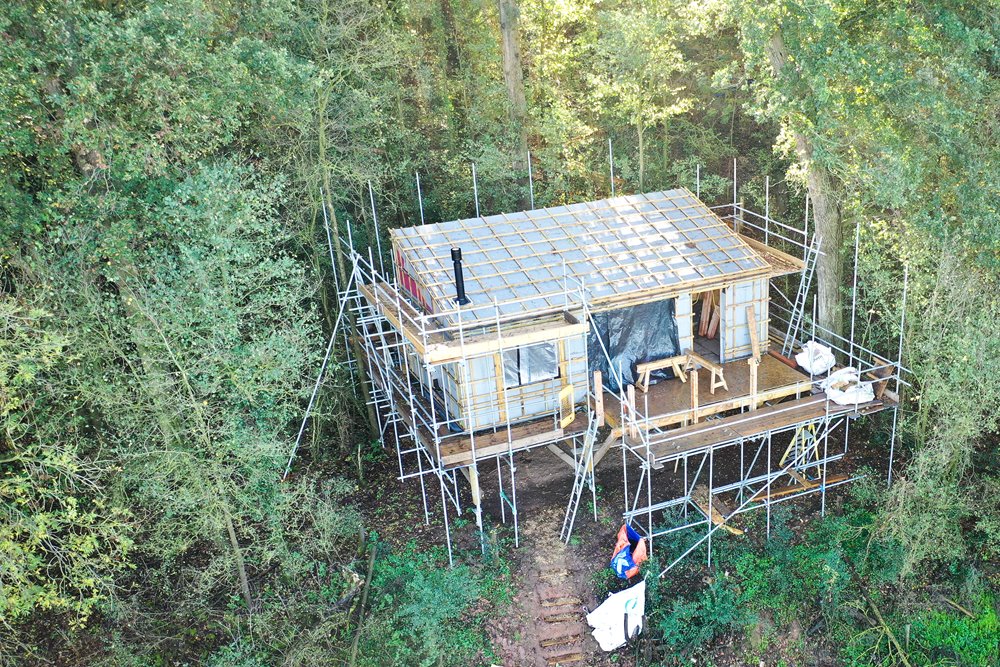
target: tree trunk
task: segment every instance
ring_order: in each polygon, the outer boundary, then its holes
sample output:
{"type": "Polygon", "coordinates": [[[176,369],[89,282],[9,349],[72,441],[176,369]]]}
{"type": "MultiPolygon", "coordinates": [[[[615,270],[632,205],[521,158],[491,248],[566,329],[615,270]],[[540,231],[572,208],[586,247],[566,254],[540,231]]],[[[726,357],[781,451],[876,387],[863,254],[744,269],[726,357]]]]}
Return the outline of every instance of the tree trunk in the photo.
{"type": "MultiPolygon", "coordinates": [[[[339,229],[332,203],[330,169],[327,160],[326,109],[329,100],[328,90],[320,90],[317,108],[318,138],[318,161],[322,176],[323,191],[322,196],[323,202],[330,214],[331,231],[333,235],[337,270],[340,276],[340,285],[345,289],[351,275],[347,270],[342,245],[339,241],[339,229]]],[[[367,400],[370,395],[370,383],[368,378],[360,344],[356,336],[350,335],[351,344],[367,409],[368,420],[372,435],[378,435],[380,431],[378,420],[374,405],[367,400]]],[[[355,332],[355,316],[352,308],[346,308],[346,324],[350,333],[355,332]]]]}
{"type": "Polygon", "coordinates": [[[644,129],[645,129],[641,122],[637,124],[638,145],[639,159],[639,192],[644,192],[645,162],[644,129]]]}
{"type": "Polygon", "coordinates": [[[219,494],[219,504],[225,522],[229,540],[236,562],[236,567],[242,592],[247,608],[248,615],[253,612],[253,600],[249,584],[243,553],[238,538],[233,520],[226,504],[226,494],[220,480],[216,479],[216,483],[219,494]]]}
{"type": "MultiPolygon", "coordinates": [[[[503,72],[509,101],[511,122],[518,137],[519,153],[513,162],[516,172],[526,172],[526,161],[528,148],[527,135],[527,115],[518,27],[519,12],[516,0],[498,0],[502,50],[503,72]]],[[[527,203],[522,200],[522,205],[527,203]]]]}
{"type": "Polygon", "coordinates": [[[446,69],[445,73],[448,78],[453,78],[459,74],[461,67],[461,57],[457,40],[457,28],[450,0],[440,0],[439,4],[444,34],[446,58],[445,65],[446,69]]]}
{"type": "MultiPolygon", "coordinates": [[[[185,369],[172,347],[169,340],[153,316],[143,307],[140,295],[123,286],[123,291],[131,297],[123,301],[131,318],[147,320],[155,331],[188,396],[190,409],[186,411],[192,414],[198,423],[198,437],[205,452],[211,451],[213,447],[207,416],[192,387],[185,369]]],[[[217,493],[214,497],[208,492],[208,483],[200,485],[206,492],[207,505],[215,501],[223,516],[229,542],[232,548],[241,589],[249,614],[253,614],[253,602],[243,554],[228,505],[228,496],[219,478],[215,476],[215,468],[207,472],[214,478],[217,493]]],[[[155,408],[157,421],[163,436],[165,450],[169,451],[183,441],[174,426],[171,415],[179,412],[168,402],[161,382],[146,382],[143,387],[155,408]]],[[[143,337],[136,335],[134,328],[132,339],[139,353],[143,376],[148,378],[160,375],[169,379],[173,374],[162,368],[160,362],[154,361],[157,355],[151,352],[143,337]]],[[[198,457],[194,457],[199,464],[192,473],[200,476],[203,471],[201,465],[207,465],[198,457]]]]}
{"type": "MultiPolygon", "coordinates": [[[[843,306],[841,290],[844,278],[844,263],[841,255],[843,244],[843,229],[841,212],[836,197],[834,178],[826,168],[814,160],[814,149],[811,141],[802,131],[793,127],[796,154],[806,171],[808,193],[812,203],[815,226],[815,233],[823,236],[820,248],[824,254],[817,258],[817,316],[820,325],[838,334],[843,334],[843,306]]],[[[768,46],[768,55],[776,79],[794,75],[784,71],[789,59],[780,31],[772,36],[768,46]]]]}
{"type": "Polygon", "coordinates": [[[452,111],[448,113],[449,145],[458,146],[467,134],[469,120],[468,111],[470,107],[469,96],[469,83],[463,73],[464,68],[461,37],[450,0],[439,0],[439,6],[446,59],[445,60],[445,73],[447,96],[452,111]]]}

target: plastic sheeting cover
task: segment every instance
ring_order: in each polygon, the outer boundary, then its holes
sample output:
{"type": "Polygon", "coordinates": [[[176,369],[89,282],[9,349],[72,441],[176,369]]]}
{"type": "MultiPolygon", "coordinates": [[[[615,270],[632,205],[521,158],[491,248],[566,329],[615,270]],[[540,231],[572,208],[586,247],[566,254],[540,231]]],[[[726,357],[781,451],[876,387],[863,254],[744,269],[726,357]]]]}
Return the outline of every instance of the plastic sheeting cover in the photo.
{"type": "MultiPolygon", "coordinates": [[[[592,325],[588,333],[587,349],[590,370],[601,370],[605,384],[615,392],[620,388],[616,375],[620,366],[623,384],[634,384],[637,378],[636,364],[676,356],[681,353],[675,315],[675,299],[661,301],[592,314],[592,325]],[[614,372],[610,368],[604,350],[609,354],[614,372]]],[[[673,378],[673,371],[665,370],[652,373],[653,381],[673,378]]]]}
{"type": "Polygon", "coordinates": [[[642,628],[645,604],[646,581],[644,580],[630,588],[611,595],[596,609],[587,615],[587,623],[594,629],[592,634],[604,651],[611,651],[625,644],[628,639],[638,635],[642,628]],[[628,636],[626,636],[626,624],[628,628],[628,636]]]}

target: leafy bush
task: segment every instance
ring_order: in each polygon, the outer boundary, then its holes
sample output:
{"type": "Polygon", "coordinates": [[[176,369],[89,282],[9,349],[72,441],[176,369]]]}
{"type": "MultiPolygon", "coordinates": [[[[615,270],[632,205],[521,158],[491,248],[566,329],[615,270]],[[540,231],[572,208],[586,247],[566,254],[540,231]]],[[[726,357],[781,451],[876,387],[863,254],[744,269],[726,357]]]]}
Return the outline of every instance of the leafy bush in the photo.
{"type": "Polygon", "coordinates": [[[461,564],[449,569],[446,554],[439,548],[419,552],[414,542],[399,551],[383,555],[376,560],[371,587],[374,598],[363,628],[359,644],[359,665],[426,665],[437,664],[463,666],[471,664],[487,652],[488,646],[485,635],[471,616],[472,607],[487,587],[483,575],[467,565],[461,564]]]}
{"type": "Polygon", "coordinates": [[[268,663],[259,650],[242,641],[237,641],[230,645],[225,646],[214,652],[205,662],[205,667],[265,667],[268,663]]]}
{"type": "Polygon", "coordinates": [[[739,595],[725,578],[711,579],[706,587],[698,592],[691,599],[675,598],[669,610],[654,615],[657,630],[663,643],[685,655],[698,652],[716,638],[726,633],[744,628],[756,618],[745,608],[739,595]]]}
{"type": "MultiPolygon", "coordinates": [[[[875,513],[867,509],[879,493],[871,484],[861,483],[852,487],[852,500],[847,503],[842,514],[814,522],[799,536],[788,526],[792,513],[787,506],[775,507],[771,514],[771,539],[759,544],[747,539],[722,538],[713,541],[713,562],[718,570],[705,587],[668,600],[660,589],[665,585],[657,581],[651,587],[649,614],[663,644],[685,655],[701,652],[714,640],[728,632],[757,625],[768,626],[772,618],[779,626],[821,615],[829,627],[838,629],[837,635],[845,644],[858,630],[845,610],[860,606],[858,592],[852,588],[851,566],[873,586],[894,580],[900,573],[902,557],[898,542],[878,535],[875,513]]],[[[681,553],[689,542],[675,533],[663,544],[657,543],[659,558],[669,558],[663,554],[681,553]]],[[[743,520],[751,527],[766,520],[762,513],[748,514],[743,520]]],[[[690,556],[688,576],[696,572],[696,556],[690,556]]],[[[762,524],[747,532],[763,533],[762,524]]]]}
{"type": "MultiPolygon", "coordinates": [[[[53,332],[55,317],[0,293],[0,626],[11,626],[37,611],[66,612],[74,625],[83,625],[93,612],[107,608],[115,587],[115,578],[127,570],[132,543],[128,512],[107,493],[106,487],[116,471],[106,460],[93,460],[86,422],[75,415],[71,406],[78,406],[77,386],[59,380],[79,358],[72,348],[73,338],[53,332]]],[[[10,635],[0,631],[0,661],[10,635]]]]}
{"type": "Polygon", "coordinates": [[[1000,623],[993,598],[985,594],[979,602],[982,610],[975,618],[936,610],[923,613],[912,625],[913,657],[921,659],[924,664],[953,664],[971,667],[992,667],[1000,663],[1000,623]]]}

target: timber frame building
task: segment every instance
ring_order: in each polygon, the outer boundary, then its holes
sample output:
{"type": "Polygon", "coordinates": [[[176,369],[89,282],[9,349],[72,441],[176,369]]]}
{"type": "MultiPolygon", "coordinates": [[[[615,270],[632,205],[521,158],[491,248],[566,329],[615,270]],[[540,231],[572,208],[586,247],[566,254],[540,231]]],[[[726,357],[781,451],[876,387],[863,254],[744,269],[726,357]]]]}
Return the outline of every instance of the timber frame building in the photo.
{"type": "Polygon", "coordinates": [[[416,479],[421,486],[425,519],[430,520],[430,498],[440,496],[449,555],[452,547],[450,515],[461,512],[460,485],[469,484],[478,529],[484,529],[479,465],[495,461],[501,520],[512,523],[518,541],[516,457],[529,449],[548,448],[575,469],[561,536],[569,539],[582,495],[594,492],[594,469],[610,451],[620,450],[624,480],[622,516],[654,546],[657,536],[681,530],[696,531],[692,546],[663,571],[706,542],[710,561],[712,535],[718,530],[740,532],[733,520],[743,513],[783,502],[808,494],[821,494],[853,478],[827,469],[846,455],[851,420],[883,410],[893,410],[891,449],[894,445],[902,369],[897,355],[878,354],[817,325],[809,312],[819,238],[733,203],[712,208],[684,188],[391,230],[391,249],[355,249],[352,238],[343,239],[351,271],[340,291],[343,305],[351,310],[367,373],[384,445],[396,448],[400,479],[416,479]],[[852,366],[873,389],[874,399],[861,404],[838,405],[790,358],[810,339],[833,350],[838,368],[852,366]]]}

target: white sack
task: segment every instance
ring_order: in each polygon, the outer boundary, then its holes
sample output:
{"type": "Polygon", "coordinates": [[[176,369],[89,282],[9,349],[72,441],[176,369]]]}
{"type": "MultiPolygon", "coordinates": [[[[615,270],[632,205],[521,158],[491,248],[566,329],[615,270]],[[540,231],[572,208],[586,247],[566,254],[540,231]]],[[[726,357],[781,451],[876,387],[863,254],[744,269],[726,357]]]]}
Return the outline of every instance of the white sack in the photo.
{"type": "Polygon", "coordinates": [[[592,634],[604,651],[611,651],[625,644],[627,639],[625,635],[626,613],[629,637],[633,637],[641,631],[644,613],[646,584],[644,580],[630,588],[611,595],[596,609],[587,616],[587,622],[594,630],[592,634]]]}
{"type": "Polygon", "coordinates": [[[858,371],[853,367],[846,367],[838,370],[831,374],[826,378],[819,382],[820,389],[828,391],[836,385],[845,384],[856,384],[861,380],[858,371]]]}
{"type": "Polygon", "coordinates": [[[874,400],[874,393],[871,382],[861,382],[859,372],[854,367],[846,367],[835,372],[821,382],[820,386],[831,400],[838,405],[856,405],[869,402],[874,400]]]}
{"type": "Polygon", "coordinates": [[[849,386],[843,390],[831,388],[826,391],[828,397],[835,403],[842,406],[851,405],[856,405],[869,402],[874,400],[874,392],[872,388],[872,383],[862,383],[849,386]]]}
{"type": "Polygon", "coordinates": [[[811,374],[816,375],[825,373],[831,369],[836,363],[832,350],[828,347],[813,341],[808,341],[802,347],[803,351],[795,356],[795,360],[799,366],[811,374]]]}

